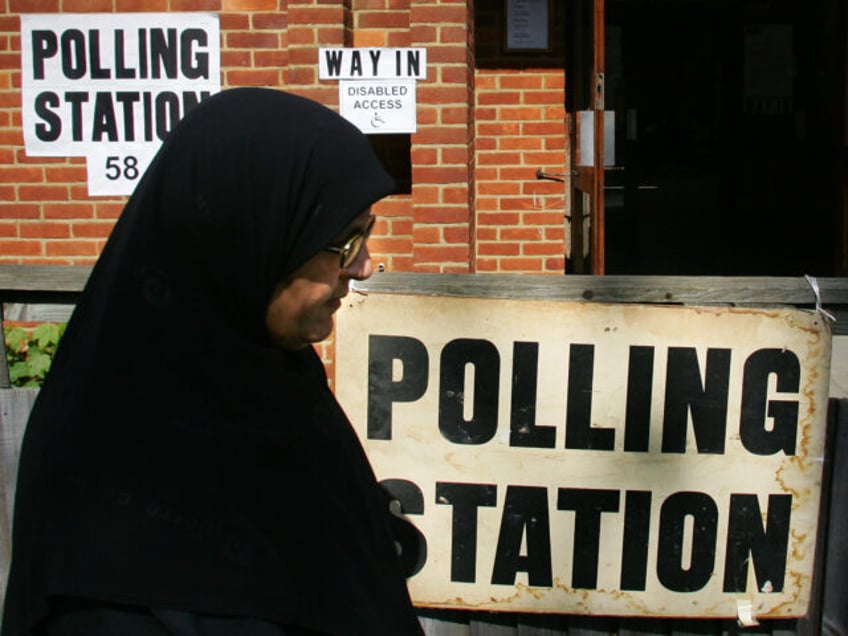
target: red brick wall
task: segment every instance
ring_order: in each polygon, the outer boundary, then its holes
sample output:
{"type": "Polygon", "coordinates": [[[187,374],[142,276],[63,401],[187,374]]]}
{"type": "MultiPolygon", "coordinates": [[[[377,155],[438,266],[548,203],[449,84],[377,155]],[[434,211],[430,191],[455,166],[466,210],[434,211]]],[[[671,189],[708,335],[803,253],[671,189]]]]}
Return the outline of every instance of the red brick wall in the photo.
{"type": "Polygon", "coordinates": [[[505,50],[502,6],[498,3],[479,3],[477,11],[475,94],[476,146],[476,172],[477,272],[564,273],[565,188],[562,183],[536,179],[536,169],[560,174],[565,164],[565,87],[561,3],[552,3],[550,51],[530,54],[505,50]]]}
{"type": "Polygon", "coordinates": [[[564,159],[564,81],[559,43],[550,53],[524,58],[502,51],[502,2],[480,3],[475,17],[473,3],[462,0],[45,0],[9,0],[0,12],[0,263],[88,264],[96,259],[126,199],[87,196],[85,159],[26,157],[21,127],[19,13],[170,11],[211,11],[221,16],[222,86],[264,85],[296,92],[334,107],[338,106],[337,83],[317,81],[317,59],[319,46],[426,47],[428,55],[428,79],[418,82],[418,131],[410,138],[412,182],[411,193],[393,196],[377,207],[380,220],[372,247],[375,260],[388,271],[451,272],[563,272],[563,189],[560,184],[535,180],[536,167],[560,172],[564,159]]]}

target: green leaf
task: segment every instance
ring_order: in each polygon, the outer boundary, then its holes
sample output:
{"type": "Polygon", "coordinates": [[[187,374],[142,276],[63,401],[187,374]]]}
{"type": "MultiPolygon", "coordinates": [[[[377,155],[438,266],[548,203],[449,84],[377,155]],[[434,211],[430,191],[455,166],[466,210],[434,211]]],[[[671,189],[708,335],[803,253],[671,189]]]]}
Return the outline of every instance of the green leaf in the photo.
{"type": "Polygon", "coordinates": [[[29,367],[25,361],[19,361],[9,366],[9,374],[10,382],[16,386],[20,386],[21,381],[30,377],[30,371],[29,367]]]}
{"type": "Polygon", "coordinates": [[[42,349],[57,345],[61,335],[59,326],[55,323],[42,323],[37,325],[33,331],[33,338],[42,349]]]}
{"type": "Polygon", "coordinates": [[[26,363],[30,371],[29,376],[34,377],[41,378],[45,377],[51,366],[51,356],[44,353],[37,353],[28,355],[26,363]]]}
{"type": "Polygon", "coordinates": [[[17,327],[11,327],[5,331],[5,343],[8,351],[19,353],[26,351],[27,346],[29,339],[29,334],[23,328],[17,327]]]}

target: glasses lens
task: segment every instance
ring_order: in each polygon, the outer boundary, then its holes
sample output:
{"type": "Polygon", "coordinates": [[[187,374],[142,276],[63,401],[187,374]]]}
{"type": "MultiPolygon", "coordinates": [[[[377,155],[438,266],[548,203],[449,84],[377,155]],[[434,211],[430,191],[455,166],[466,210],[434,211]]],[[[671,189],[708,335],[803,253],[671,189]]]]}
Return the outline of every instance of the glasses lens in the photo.
{"type": "Polygon", "coordinates": [[[342,269],[347,269],[355,262],[365,244],[367,236],[364,234],[359,234],[352,238],[346,246],[341,258],[342,262],[342,269]]]}

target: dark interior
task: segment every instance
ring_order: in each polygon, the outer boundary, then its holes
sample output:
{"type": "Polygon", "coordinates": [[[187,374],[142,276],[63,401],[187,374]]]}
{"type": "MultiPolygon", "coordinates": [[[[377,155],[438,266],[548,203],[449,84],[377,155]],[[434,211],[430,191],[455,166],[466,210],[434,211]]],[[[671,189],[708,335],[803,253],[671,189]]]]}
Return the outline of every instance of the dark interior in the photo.
{"type": "Polygon", "coordinates": [[[615,165],[605,170],[606,272],[612,274],[761,275],[839,275],[844,223],[841,180],[845,109],[845,12],[839,0],[606,0],[606,109],[615,112],[615,165]]]}

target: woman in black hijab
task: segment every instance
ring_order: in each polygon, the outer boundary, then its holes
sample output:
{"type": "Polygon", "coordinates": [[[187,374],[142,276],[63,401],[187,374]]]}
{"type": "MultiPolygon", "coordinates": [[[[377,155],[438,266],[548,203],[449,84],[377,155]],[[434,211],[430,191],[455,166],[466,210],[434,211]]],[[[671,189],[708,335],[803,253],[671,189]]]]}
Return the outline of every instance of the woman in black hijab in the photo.
{"type": "Polygon", "coordinates": [[[174,129],[130,199],[90,277],[29,420],[21,456],[15,510],[12,564],[4,610],[3,636],[38,634],[271,634],[387,635],[421,634],[398,563],[387,503],[352,428],[328,387],[324,367],[310,344],[326,337],[350,279],[369,277],[372,267],[365,243],[371,222],[370,205],[393,191],[393,183],[376,160],[364,135],[330,109],[305,99],[266,88],[228,89],[202,102],[174,129]]]}

